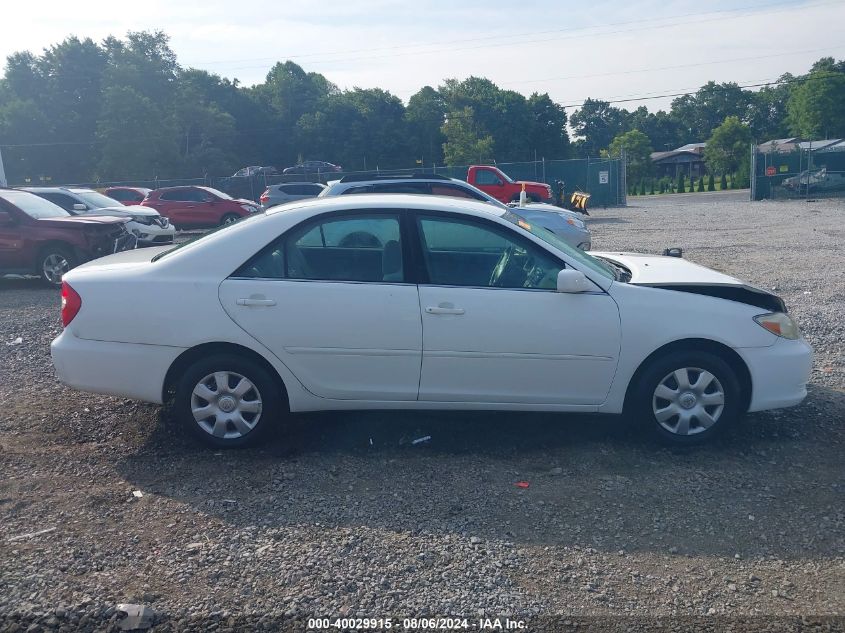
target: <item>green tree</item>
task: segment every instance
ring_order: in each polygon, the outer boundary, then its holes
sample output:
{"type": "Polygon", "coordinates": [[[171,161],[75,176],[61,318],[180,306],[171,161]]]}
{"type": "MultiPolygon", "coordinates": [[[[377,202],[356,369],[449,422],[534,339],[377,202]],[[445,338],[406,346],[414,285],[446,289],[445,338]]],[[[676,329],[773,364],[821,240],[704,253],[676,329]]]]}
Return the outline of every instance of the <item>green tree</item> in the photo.
{"type": "Polygon", "coordinates": [[[442,149],[445,138],[441,129],[445,119],[447,107],[441,95],[432,86],[425,86],[416,93],[410,97],[405,113],[405,117],[408,124],[410,152],[415,159],[421,159],[425,165],[443,164],[443,153],[442,149]]]}
{"type": "Polygon", "coordinates": [[[648,137],[638,130],[631,130],[615,137],[608,148],[604,153],[605,156],[619,156],[624,149],[626,157],[626,175],[633,182],[637,182],[650,174],[652,170],[652,164],[650,156],[653,151],[648,137]]]}
{"type": "Polygon", "coordinates": [[[449,165],[467,165],[473,163],[482,163],[492,158],[494,143],[492,136],[483,133],[475,122],[473,109],[467,106],[459,111],[449,113],[441,129],[446,139],[443,145],[445,161],[449,165]]]}
{"type": "Polygon", "coordinates": [[[710,173],[708,178],[707,191],[710,192],[715,191],[715,186],[714,177],[713,173],[710,173]]]}
{"type": "Polygon", "coordinates": [[[677,193],[686,193],[685,186],[685,180],[683,172],[679,172],[677,180],[677,193]]]}
{"type": "Polygon", "coordinates": [[[733,173],[750,162],[750,148],[751,134],[749,128],[740,122],[739,118],[731,116],[726,118],[722,124],[714,130],[712,135],[708,140],[704,152],[704,157],[709,169],[723,173],[733,173]]]}
{"type": "Polygon", "coordinates": [[[567,115],[565,110],[561,105],[554,102],[547,93],[542,94],[534,93],[528,98],[528,106],[533,117],[532,126],[529,132],[529,145],[538,157],[549,159],[566,159],[571,157],[572,149],[567,129],[567,115]]]}
{"type": "Polygon", "coordinates": [[[615,138],[628,130],[628,123],[629,113],[624,110],[611,106],[609,102],[587,98],[581,108],[573,113],[570,120],[573,129],[583,142],[579,146],[581,156],[597,156],[601,150],[607,149],[615,138]]]}
{"type": "Polygon", "coordinates": [[[698,181],[697,191],[699,192],[703,192],[705,191],[704,184],[704,179],[702,176],[698,181]]]}
{"type": "Polygon", "coordinates": [[[720,84],[710,81],[700,88],[695,94],[678,97],[672,101],[671,113],[680,122],[691,141],[698,141],[708,138],[719,125],[728,117],[736,117],[742,121],[746,118],[752,98],[752,92],[741,89],[737,83],[730,82],[720,84]]]}
{"type": "Polygon", "coordinates": [[[810,140],[824,138],[840,138],[845,136],[845,61],[835,62],[833,58],[824,58],[815,64],[809,74],[794,85],[787,103],[788,125],[793,134],[810,140]]]}
{"type": "Polygon", "coordinates": [[[727,178],[725,173],[724,172],[721,174],[720,185],[720,190],[727,190],[728,188],[727,178]]]}

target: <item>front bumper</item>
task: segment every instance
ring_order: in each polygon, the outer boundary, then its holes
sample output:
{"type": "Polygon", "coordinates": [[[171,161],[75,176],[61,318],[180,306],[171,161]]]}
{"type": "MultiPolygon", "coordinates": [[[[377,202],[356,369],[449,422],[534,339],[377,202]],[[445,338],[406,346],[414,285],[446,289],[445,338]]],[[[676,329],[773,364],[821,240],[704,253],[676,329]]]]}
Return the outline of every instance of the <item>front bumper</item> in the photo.
{"type": "Polygon", "coordinates": [[[66,385],[84,391],[130,398],[158,404],[162,404],[162,393],[165,376],[170,366],[184,349],[175,347],[97,341],[77,338],[67,329],[51,343],[51,355],[59,380],[66,385]]]}
{"type": "Polygon", "coordinates": [[[172,244],[175,238],[176,230],[174,226],[168,223],[167,227],[161,227],[155,224],[150,225],[146,225],[134,222],[131,228],[132,233],[136,236],[139,247],[154,246],[172,244]]]}
{"type": "Polygon", "coordinates": [[[779,338],[770,347],[740,348],[736,349],[745,362],[751,375],[752,391],[749,412],[789,407],[799,404],[807,395],[806,386],[810,379],[813,355],[812,349],[804,339],[792,340],[779,338]]]}

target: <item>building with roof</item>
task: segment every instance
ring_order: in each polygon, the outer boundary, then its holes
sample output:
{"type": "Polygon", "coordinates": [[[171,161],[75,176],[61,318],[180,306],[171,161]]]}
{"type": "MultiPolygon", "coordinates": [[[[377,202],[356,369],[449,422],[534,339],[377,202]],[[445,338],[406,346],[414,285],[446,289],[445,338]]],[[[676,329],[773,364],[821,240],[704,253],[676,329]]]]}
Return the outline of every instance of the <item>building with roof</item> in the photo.
{"type": "Polygon", "coordinates": [[[705,163],[703,154],[706,143],[699,142],[687,144],[673,150],[661,152],[653,152],[650,157],[658,177],[666,177],[675,178],[682,173],[688,178],[701,178],[705,173],[705,163]]]}

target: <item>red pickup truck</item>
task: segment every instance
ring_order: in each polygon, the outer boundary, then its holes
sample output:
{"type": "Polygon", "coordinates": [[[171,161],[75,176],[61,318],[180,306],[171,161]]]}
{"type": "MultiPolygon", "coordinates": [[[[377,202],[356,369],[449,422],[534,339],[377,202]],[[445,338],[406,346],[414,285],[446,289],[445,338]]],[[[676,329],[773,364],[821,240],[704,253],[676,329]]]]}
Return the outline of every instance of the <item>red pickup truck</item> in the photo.
{"type": "Polygon", "coordinates": [[[551,187],[543,183],[513,180],[495,166],[479,166],[475,165],[468,168],[467,182],[502,202],[506,203],[519,200],[523,185],[525,185],[526,195],[529,201],[540,202],[549,202],[552,197],[551,187]]]}

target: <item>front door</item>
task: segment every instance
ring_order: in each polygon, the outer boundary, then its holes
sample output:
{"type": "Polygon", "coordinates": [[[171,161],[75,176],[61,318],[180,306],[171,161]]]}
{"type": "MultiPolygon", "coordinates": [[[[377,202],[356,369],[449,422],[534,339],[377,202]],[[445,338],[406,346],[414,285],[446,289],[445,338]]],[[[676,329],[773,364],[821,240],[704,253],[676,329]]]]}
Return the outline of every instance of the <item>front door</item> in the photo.
{"type": "Polygon", "coordinates": [[[419,380],[422,336],[417,286],[405,281],[399,216],[394,213],[360,212],[308,221],[292,229],[267,246],[220,286],[219,296],[224,309],[237,324],[280,358],[309,391],[324,398],[400,401],[416,400],[419,380]]]}
{"type": "Polygon", "coordinates": [[[423,325],[423,353],[419,400],[456,402],[558,404],[591,406],[604,401],[615,373],[620,345],[620,324],[618,308],[612,298],[596,286],[595,292],[568,294],[556,292],[556,277],[564,264],[542,248],[505,227],[475,218],[418,216],[417,225],[428,281],[420,285],[420,302],[423,325]]]}

